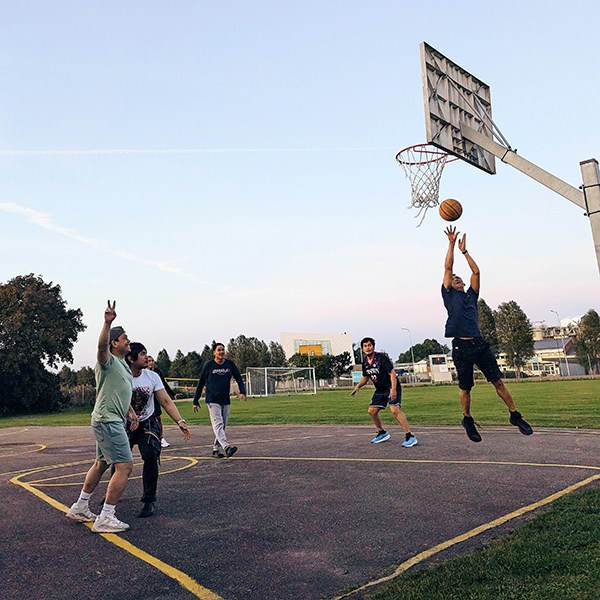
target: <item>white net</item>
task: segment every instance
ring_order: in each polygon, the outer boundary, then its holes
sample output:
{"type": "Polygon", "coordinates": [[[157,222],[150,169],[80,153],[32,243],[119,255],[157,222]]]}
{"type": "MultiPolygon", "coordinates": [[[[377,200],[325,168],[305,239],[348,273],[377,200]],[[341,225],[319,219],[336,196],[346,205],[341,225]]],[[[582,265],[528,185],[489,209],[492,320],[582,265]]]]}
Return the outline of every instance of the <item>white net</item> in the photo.
{"type": "Polygon", "coordinates": [[[246,383],[248,395],[253,396],[268,396],[278,394],[316,394],[316,382],[314,368],[310,367],[247,367],[246,372],[246,383]]]}
{"type": "Polygon", "coordinates": [[[419,144],[401,150],[396,156],[396,160],[402,167],[411,185],[411,206],[419,210],[417,217],[422,216],[420,224],[425,216],[427,209],[438,206],[439,200],[439,188],[441,176],[446,162],[456,159],[433,145],[425,144],[419,144]]]}

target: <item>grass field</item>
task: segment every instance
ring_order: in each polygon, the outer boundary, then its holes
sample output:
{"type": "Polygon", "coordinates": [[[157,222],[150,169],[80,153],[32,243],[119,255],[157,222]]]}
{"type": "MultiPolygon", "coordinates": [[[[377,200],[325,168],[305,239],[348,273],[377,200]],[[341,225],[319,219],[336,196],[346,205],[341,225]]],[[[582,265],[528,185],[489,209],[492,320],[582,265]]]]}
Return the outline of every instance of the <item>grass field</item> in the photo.
{"type": "MultiPolygon", "coordinates": [[[[371,424],[367,409],[373,388],[366,387],[356,397],[350,397],[348,389],[321,391],[317,395],[275,396],[264,398],[250,398],[244,403],[234,397],[230,423],[234,425],[293,424],[371,424]]],[[[511,382],[509,386],[518,408],[533,426],[585,428],[600,429],[600,380],[568,380],[511,382]]],[[[404,386],[402,405],[411,425],[458,425],[462,415],[458,397],[458,388],[454,385],[438,386],[404,386]]],[[[473,390],[472,413],[481,425],[507,425],[507,408],[489,384],[479,384],[473,390]]],[[[35,425],[68,426],[89,424],[91,408],[80,408],[49,415],[30,415],[0,418],[0,427],[35,425]]],[[[182,415],[190,424],[210,424],[205,406],[197,413],[193,413],[191,400],[177,401],[182,415]]],[[[392,422],[389,411],[385,411],[384,422],[392,422]]]]}
{"type": "MultiPolygon", "coordinates": [[[[600,488],[596,487],[559,500],[546,512],[512,533],[476,551],[427,568],[410,571],[368,596],[374,600],[500,600],[511,599],[552,600],[556,599],[597,600],[600,595],[600,488]]],[[[328,390],[313,396],[278,396],[267,398],[250,398],[244,403],[233,400],[231,425],[276,424],[370,424],[367,408],[372,390],[367,387],[355,397],[349,397],[349,390],[328,390]]],[[[532,426],[600,429],[600,380],[558,380],[513,382],[508,383],[517,405],[532,426]]],[[[457,386],[404,386],[403,407],[414,431],[421,425],[459,425],[461,415],[457,386]]],[[[480,384],[473,391],[472,413],[481,425],[507,425],[507,411],[491,385],[480,384]]],[[[45,425],[50,426],[87,425],[90,418],[90,409],[86,408],[50,415],[7,417],[0,419],[0,427],[45,425]]],[[[194,414],[190,399],[177,402],[181,413],[190,424],[209,424],[206,407],[194,414]]],[[[387,410],[383,422],[393,422],[387,410]]]]}

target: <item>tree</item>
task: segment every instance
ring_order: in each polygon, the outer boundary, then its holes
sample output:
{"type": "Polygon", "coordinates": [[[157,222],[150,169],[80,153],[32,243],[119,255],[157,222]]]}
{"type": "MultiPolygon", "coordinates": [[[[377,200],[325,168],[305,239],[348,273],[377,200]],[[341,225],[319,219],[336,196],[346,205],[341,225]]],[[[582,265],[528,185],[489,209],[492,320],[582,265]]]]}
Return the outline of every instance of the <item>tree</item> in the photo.
{"type": "Polygon", "coordinates": [[[77,381],[76,380],[76,374],[68,365],[64,365],[59,372],[58,375],[61,385],[68,387],[76,385],[77,381]]]}
{"type": "Polygon", "coordinates": [[[169,376],[173,378],[183,378],[185,370],[185,357],[181,350],[178,349],[174,358],[170,366],[169,372],[169,376]]]}
{"type": "Polygon", "coordinates": [[[84,385],[95,386],[95,374],[93,369],[87,366],[79,369],[76,374],[76,381],[77,385],[84,385]]]}
{"type": "Polygon", "coordinates": [[[272,341],[269,344],[269,366],[287,366],[287,361],[284,349],[279,343],[272,341]]]}
{"type": "MultiPolygon", "coordinates": [[[[201,356],[202,365],[206,364],[205,363],[210,361],[213,357],[212,344],[211,346],[207,345],[205,345],[202,352],[200,356],[201,356]]],[[[213,341],[213,345],[215,343],[214,339],[213,341]]]]}
{"type": "Polygon", "coordinates": [[[499,344],[494,313],[492,310],[483,299],[479,299],[478,303],[479,325],[482,336],[489,344],[491,350],[494,355],[498,355],[499,351],[499,344]]]}
{"type": "MultiPolygon", "coordinates": [[[[447,354],[449,350],[448,346],[440,344],[436,339],[426,339],[421,343],[417,344],[412,347],[412,350],[414,354],[414,361],[418,362],[432,354],[447,354]]],[[[399,355],[398,362],[403,363],[410,363],[413,359],[410,347],[409,350],[399,355]]]]}
{"type": "Polygon", "coordinates": [[[159,352],[156,357],[156,365],[165,377],[169,376],[169,372],[171,367],[171,362],[172,362],[166,349],[162,348],[159,352]]]}
{"type": "Polygon", "coordinates": [[[269,348],[265,342],[254,337],[247,337],[243,335],[239,335],[236,339],[232,338],[227,345],[227,355],[238,367],[241,373],[245,372],[247,367],[265,367],[271,364],[269,348]]]}
{"type": "Polygon", "coordinates": [[[0,287],[0,413],[56,411],[63,404],[59,375],[49,372],[47,367],[54,368],[60,362],[73,363],[72,350],[79,333],[84,330],[81,309],[68,309],[61,295],[60,286],[44,282],[40,275],[17,276],[0,287]]]}
{"type": "Polygon", "coordinates": [[[338,355],[334,355],[333,368],[334,376],[339,377],[348,373],[353,365],[351,356],[349,352],[346,351],[338,355]]]}
{"type": "Polygon", "coordinates": [[[515,301],[511,301],[500,304],[495,314],[495,319],[499,345],[499,349],[506,354],[506,359],[508,364],[512,365],[519,377],[522,368],[531,357],[534,356],[534,346],[532,328],[531,323],[526,315],[520,307],[515,301]]]}
{"type": "Polygon", "coordinates": [[[590,309],[579,321],[574,344],[574,348],[578,362],[587,369],[589,374],[593,373],[598,374],[600,370],[600,316],[596,310],[590,309]]]}
{"type": "Polygon", "coordinates": [[[315,370],[315,375],[316,379],[321,379],[328,380],[342,375],[348,372],[352,365],[350,352],[345,352],[339,355],[333,355],[309,356],[306,354],[295,353],[289,360],[290,364],[297,367],[313,367],[315,370]]]}

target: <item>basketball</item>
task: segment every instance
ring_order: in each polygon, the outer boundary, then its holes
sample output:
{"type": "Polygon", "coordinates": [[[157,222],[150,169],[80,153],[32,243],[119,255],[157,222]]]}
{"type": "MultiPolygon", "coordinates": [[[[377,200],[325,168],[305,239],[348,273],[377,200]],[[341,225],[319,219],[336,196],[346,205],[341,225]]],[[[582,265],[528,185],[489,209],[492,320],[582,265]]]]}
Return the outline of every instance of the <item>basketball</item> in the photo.
{"type": "Polygon", "coordinates": [[[454,221],[458,219],[462,214],[462,206],[458,200],[452,199],[446,199],[440,204],[439,209],[439,213],[442,218],[447,221],[454,221]]]}

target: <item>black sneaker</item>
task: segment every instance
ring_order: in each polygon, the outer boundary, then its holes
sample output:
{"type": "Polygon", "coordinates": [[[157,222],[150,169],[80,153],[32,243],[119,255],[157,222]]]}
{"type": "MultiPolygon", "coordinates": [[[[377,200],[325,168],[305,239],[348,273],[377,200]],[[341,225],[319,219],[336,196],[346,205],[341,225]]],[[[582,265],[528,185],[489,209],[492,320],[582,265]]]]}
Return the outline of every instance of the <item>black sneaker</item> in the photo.
{"type": "Polygon", "coordinates": [[[225,451],[226,452],[226,456],[229,457],[233,456],[237,451],[238,450],[237,446],[228,446],[225,451]]]}
{"type": "Polygon", "coordinates": [[[465,428],[467,435],[471,441],[476,442],[481,442],[482,439],[478,431],[477,431],[473,417],[464,416],[462,420],[462,426],[465,428]]]}
{"type": "Polygon", "coordinates": [[[212,453],[212,457],[215,458],[221,458],[225,457],[225,454],[222,453],[218,450],[213,450],[212,453]]]}
{"type": "Polygon", "coordinates": [[[509,421],[512,425],[517,426],[522,434],[527,435],[532,435],[533,431],[532,427],[523,419],[519,411],[515,411],[510,413],[509,421]]]}
{"type": "Polygon", "coordinates": [[[146,502],[143,506],[141,511],[139,515],[140,518],[144,518],[151,517],[155,512],[155,503],[153,502],[146,502]]]}

